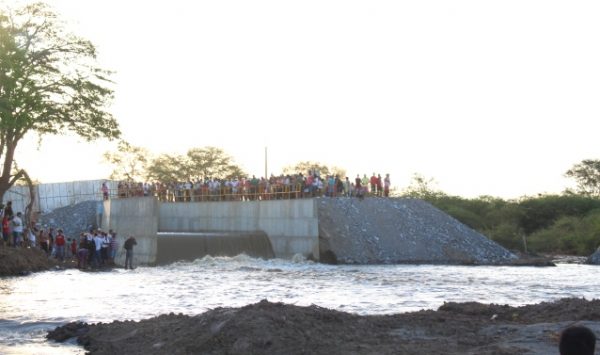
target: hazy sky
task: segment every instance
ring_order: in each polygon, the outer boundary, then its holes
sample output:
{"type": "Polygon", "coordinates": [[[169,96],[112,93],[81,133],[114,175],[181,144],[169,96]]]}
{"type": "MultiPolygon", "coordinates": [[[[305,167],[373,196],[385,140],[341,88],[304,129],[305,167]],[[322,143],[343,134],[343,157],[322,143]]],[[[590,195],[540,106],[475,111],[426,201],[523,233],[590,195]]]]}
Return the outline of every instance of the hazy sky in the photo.
{"type": "MultiPolygon", "coordinates": [[[[436,179],[439,188],[448,193],[470,197],[490,195],[510,198],[547,192],[559,192],[572,184],[562,174],[581,159],[600,158],[600,1],[347,1],[181,1],[49,0],[75,31],[97,45],[101,66],[115,70],[116,99],[111,109],[120,122],[125,140],[158,153],[182,153],[191,147],[214,146],[224,148],[249,174],[264,175],[264,146],[269,146],[269,174],[305,159],[343,167],[352,178],[357,174],[390,173],[393,185],[404,189],[414,172],[436,179]]],[[[114,147],[111,142],[82,143],[61,136],[45,140],[38,152],[34,140],[20,146],[17,159],[40,181],[49,182],[108,177],[111,167],[101,164],[101,153],[114,147]]]]}

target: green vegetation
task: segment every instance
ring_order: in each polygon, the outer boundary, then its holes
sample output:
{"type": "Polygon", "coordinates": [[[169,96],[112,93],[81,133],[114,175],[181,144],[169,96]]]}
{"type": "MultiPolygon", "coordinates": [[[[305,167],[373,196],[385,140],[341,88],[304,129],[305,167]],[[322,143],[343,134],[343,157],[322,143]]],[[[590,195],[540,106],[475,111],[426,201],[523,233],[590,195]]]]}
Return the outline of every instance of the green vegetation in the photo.
{"type": "Polygon", "coordinates": [[[284,174],[302,174],[306,175],[308,171],[313,172],[317,172],[323,177],[330,175],[336,175],[343,179],[347,176],[346,174],[346,170],[336,166],[328,166],[324,164],[317,162],[307,161],[303,161],[291,166],[286,167],[282,170],[284,174]]]}
{"type": "Polygon", "coordinates": [[[188,150],[185,155],[163,154],[153,157],[148,150],[142,147],[134,146],[124,141],[120,141],[117,151],[105,152],[104,158],[108,164],[113,165],[113,171],[110,177],[115,180],[121,180],[129,182],[151,181],[164,183],[177,182],[209,178],[225,179],[243,177],[247,175],[224,150],[214,147],[193,148],[188,150]]]}
{"type": "Polygon", "coordinates": [[[567,193],[560,195],[542,195],[535,197],[524,197],[517,200],[506,200],[487,196],[471,199],[448,195],[432,187],[432,181],[416,174],[411,185],[404,192],[402,196],[420,198],[426,200],[463,223],[478,231],[507,248],[514,250],[524,251],[526,241],[528,252],[579,255],[591,255],[600,244],[600,199],[590,194],[577,194],[567,193]]]}
{"type": "Polygon", "coordinates": [[[40,139],[47,134],[61,134],[71,132],[87,140],[99,138],[118,138],[120,134],[118,123],[106,109],[113,96],[109,71],[95,66],[96,50],[92,43],[64,30],[61,21],[45,4],[38,3],[15,9],[0,9],[0,161],[0,200],[8,189],[24,176],[25,172],[15,166],[15,154],[19,143],[27,134],[36,134],[40,139]]]}

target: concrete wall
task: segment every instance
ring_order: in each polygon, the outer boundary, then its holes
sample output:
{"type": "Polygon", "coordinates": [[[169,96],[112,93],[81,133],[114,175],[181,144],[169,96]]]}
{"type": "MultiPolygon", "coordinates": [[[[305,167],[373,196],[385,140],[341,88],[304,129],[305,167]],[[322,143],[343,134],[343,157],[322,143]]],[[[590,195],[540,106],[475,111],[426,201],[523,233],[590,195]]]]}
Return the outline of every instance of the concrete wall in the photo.
{"type": "Polygon", "coordinates": [[[205,231],[250,232],[261,231],[266,233],[270,240],[276,257],[281,258],[289,258],[296,254],[300,254],[318,259],[319,255],[318,222],[317,208],[314,199],[302,199],[300,200],[244,201],[181,203],[161,203],[159,209],[158,230],[162,232],[196,232],[205,231]]]}
{"type": "Polygon", "coordinates": [[[136,198],[118,199],[112,199],[104,202],[104,211],[102,221],[102,229],[106,230],[111,229],[115,230],[118,234],[119,251],[116,258],[117,264],[124,265],[125,258],[125,254],[123,250],[123,244],[126,238],[131,235],[135,237],[138,245],[134,247],[134,266],[141,264],[152,264],[156,262],[157,246],[158,216],[158,203],[156,199],[152,197],[134,197],[136,198]]]}
{"type": "MultiPolygon", "coordinates": [[[[80,181],[40,184],[35,186],[35,199],[33,209],[36,212],[47,213],[57,208],[68,206],[82,202],[92,200],[102,201],[101,184],[106,182],[110,190],[111,196],[116,196],[118,182],[109,180],[89,180],[87,181],[80,181]]],[[[30,198],[29,189],[27,186],[12,186],[3,197],[4,204],[8,201],[13,201],[13,212],[24,212],[30,198]]]]}
{"type": "MultiPolygon", "coordinates": [[[[29,188],[26,186],[13,186],[4,195],[2,203],[5,205],[8,201],[12,201],[12,207],[15,214],[18,212],[25,212],[25,208],[29,202],[30,198],[29,188]]],[[[33,210],[35,211],[38,210],[38,202],[37,198],[34,202],[33,210]]]]}
{"type": "Polygon", "coordinates": [[[111,191],[116,191],[117,182],[106,180],[89,180],[87,181],[80,181],[56,183],[50,183],[37,185],[37,196],[36,196],[40,212],[45,213],[61,207],[67,206],[90,200],[102,201],[101,184],[106,181],[108,186],[111,191]]]}
{"type": "Polygon", "coordinates": [[[139,243],[134,249],[134,262],[138,264],[155,264],[157,255],[157,232],[264,232],[268,237],[276,257],[281,258],[289,258],[297,254],[319,258],[318,219],[315,199],[291,200],[231,202],[160,203],[152,197],[139,197],[123,199],[112,199],[104,202],[104,211],[101,225],[104,230],[113,229],[118,233],[119,250],[116,260],[117,264],[124,264],[124,253],[121,248],[128,235],[133,235],[139,243]]]}

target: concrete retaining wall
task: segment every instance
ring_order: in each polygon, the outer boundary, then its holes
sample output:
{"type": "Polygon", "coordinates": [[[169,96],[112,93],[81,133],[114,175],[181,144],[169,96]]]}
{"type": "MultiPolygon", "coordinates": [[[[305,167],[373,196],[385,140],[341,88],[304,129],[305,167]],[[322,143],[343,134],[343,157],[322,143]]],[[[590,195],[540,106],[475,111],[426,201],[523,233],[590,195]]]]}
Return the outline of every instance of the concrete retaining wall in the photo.
{"type": "Polygon", "coordinates": [[[281,258],[289,258],[296,254],[300,254],[318,259],[319,255],[318,224],[318,216],[314,198],[300,200],[246,201],[238,201],[198,203],[162,203],[159,207],[159,213],[158,230],[162,232],[197,232],[201,231],[252,232],[262,231],[269,237],[276,257],[281,258]]]}
{"type": "Polygon", "coordinates": [[[136,238],[137,244],[134,248],[134,266],[138,264],[152,264],[156,262],[157,244],[158,218],[158,203],[156,199],[152,197],[135,197],[137,198],[117,199],[112,199],[104,202],[104,211],[102,221],[102,228],[106,230],[111,229],[115,230],[118,234],[119,251],[116,258],[117,264],[124,265],[125,259],[125,254],[123,251],[123,244],[126,238],[131,235],[136,238]]]}
{"type": "Polygon", "coordinates": [[[116,259],[118,264],[124,264],[124,255],[122,246],[127,236],[133,235],[139,244],[134,248],[135,262],[143,264],[154,264],[157,260],[157,232],[264,232],[268,237],[276,258],[290,258],[297,254],[319,259],[318,218],[314,199],[294,200],[210,202],[184,203],[159,203],[152,197],[137,197],[139,198],[113,199],[104,202],[104,211],[101,225],[104,230],[113,229],[118,233],[119,252],[116,259]]]}
{"type": "MultiPolygon", "coordinates": [[[[109,180],[89,180],[87,181],[79,181],[41,184],[34,186],[35,196],[33,208],[35,212],[47,213],[55,209],[68,206],[87,201],[93,200],[102,201],[101,184],[106,181],[112,196],[116,196],[118,182],[109,180]]],[[[12,186],[4,196],[2,204],[12,200],[13,212],[25,212],[25,206],[29,203],[30,197],[29,188],[26,186],[12,186]]]]}
{"type": "Polygon", "coordinates": [[[102,201],[101,185],[105,181],[110,189],[116,191],[117,182],[106,180],[90,180],[88,181],[80,181],[57,183],[50,183],[37,185],[37,202],[38,210],[44,213],[51,211],[57,208],[63,207],[86,201],[93,200],[102,201]]]}

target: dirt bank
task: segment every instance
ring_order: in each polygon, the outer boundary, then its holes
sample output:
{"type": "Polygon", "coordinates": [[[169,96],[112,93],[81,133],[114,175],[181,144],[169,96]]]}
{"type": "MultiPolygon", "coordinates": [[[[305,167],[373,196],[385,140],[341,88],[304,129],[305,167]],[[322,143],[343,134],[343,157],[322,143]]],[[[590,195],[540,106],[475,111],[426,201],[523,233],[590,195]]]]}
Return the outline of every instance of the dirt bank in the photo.
{"type": "Polygon", "coordinates": [[[561,330],[575,322],[590,327],[596,334],[600,334],[600,300],[564,299],[556,302],[519,307],[470,303],[447,303],[435,311],[425,311],[383,316],[359,316],[314,306],[304,307],[264,301],[239,308],[218,308],[196,316],[168,314],[137,322],[131,321],[94,324],[72,323],[49,332],[47,338],[60,341],[76,336],[91,354],[198,354],[466,354],[557,354],[557,339],[561,330]]]}
{"type": "Polygon", "coordinates": [[[32,272],[48,270],[58,265],[53,260],[49,260],[48,256],[42,251],[38,249],[20,248],[4,247],[0,247],[0,277],[5,276],[12,276],[25,275],[32,272]]]}

